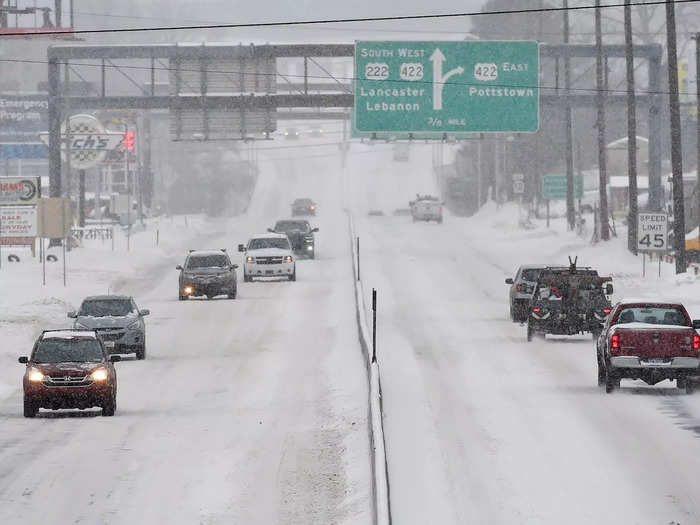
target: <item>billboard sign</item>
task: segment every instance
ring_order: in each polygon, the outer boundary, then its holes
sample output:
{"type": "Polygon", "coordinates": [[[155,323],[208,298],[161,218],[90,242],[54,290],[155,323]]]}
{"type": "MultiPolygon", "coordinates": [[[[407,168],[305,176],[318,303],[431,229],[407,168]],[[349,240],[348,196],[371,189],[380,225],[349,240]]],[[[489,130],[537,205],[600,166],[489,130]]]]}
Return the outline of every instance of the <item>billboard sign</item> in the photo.
{"type": "Polygon", "coordinates": [[[0,206],[9,205],[35,205],[40,195],[40,178],[4,177],[0,177],[0,206]]]}
{"type": "Polygon", "coordinates": [[[0,245],[22,245],[31,244],[36,236],[37,232],[37,215],[35,206],[0,206],[0,245]]]}

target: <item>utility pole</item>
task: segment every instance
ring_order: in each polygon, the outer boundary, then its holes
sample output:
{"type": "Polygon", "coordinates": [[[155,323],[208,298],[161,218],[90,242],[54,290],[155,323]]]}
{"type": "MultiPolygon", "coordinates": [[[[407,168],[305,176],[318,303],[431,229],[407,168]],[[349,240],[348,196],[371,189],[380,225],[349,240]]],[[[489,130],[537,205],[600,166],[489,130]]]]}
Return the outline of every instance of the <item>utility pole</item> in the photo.
{"type": "Polygon", "coordinates": [[[678,86],[677,47],[675,13],[675,5],[673,0],[666,0],[667,43],[670,110],[671,138],[672,188],[673,193],[674,237],[674,243],[676,270],[677,274],[686,273],[685,254],[685,232],[684,199],[682,172],[682,155],[680,109],[679,101],[678,86]]]}
{"type": "Polygon", "coordinates": [[[628,189],[629,206],[628,215],[628,249],[637,255],[638,192],[637,179],[636,103],[634,64],[634,54],[632,33],[631,0],[625,0],[624,16],[625,32],[626,54],[627,92],[628,142],[628,174],[629,178],[628,189]]]}
{"type": "MultiPolygon", "coordinates": [[[[570,72],[570,58],[567,52],[565,57],[564,66],[565,86],[566,94],[565,117],[566,155],[566,173],[567,191],[566,196],[567,222],[569,230],[574,230],[575,226],[574,191],[573,139],[573,134],[572,111],[570,100],[571,75],[570,72]]],[[[563,0],[564,33],[563,38],[564,44],[568,44],[570,37],[570,28],[569,19],[568,0],[563,0]]]]}
{"type": "Polygon", "coordinates": [[[600,210],[600,220],[601,240],[607,241],[610,237],[608,212],[607,191],[607,180],[605,126],[605,101],[603,71],[604,62],[603,61],[601,15],[600,0],[596,0],[595,5],[596,61],[596,82],[597,92],[596,96],[597,104],[597,121],[599,160],[599,188],[600,210]]]}
{"type": "Polygon", "coordinates": [[[696,33],[694,37],[696,45],[696,87],[697,91],[696,112],[696,135],[697,145],[696,182],[695,194],[696,198],[696,213],[698,225],[698,239],[700,239],[700,33],[696,33]]]}

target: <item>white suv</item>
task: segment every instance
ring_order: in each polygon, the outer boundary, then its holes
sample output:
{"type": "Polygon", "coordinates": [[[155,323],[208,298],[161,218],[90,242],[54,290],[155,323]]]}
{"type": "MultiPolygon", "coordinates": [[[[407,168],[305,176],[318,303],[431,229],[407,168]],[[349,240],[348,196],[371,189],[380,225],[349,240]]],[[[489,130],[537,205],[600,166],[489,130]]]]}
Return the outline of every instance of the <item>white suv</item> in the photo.
{"type": "Polygon", "coordinates": [[[244,254],[244,282],[251,282],[254,278],[271,277],[285,277],[291,281],[296,281],[296,273],[294,256],[290,242],[286,234],[269,233],[257,235],[250,239],[247,245],[240,244],[237,249],[244,254]]]}

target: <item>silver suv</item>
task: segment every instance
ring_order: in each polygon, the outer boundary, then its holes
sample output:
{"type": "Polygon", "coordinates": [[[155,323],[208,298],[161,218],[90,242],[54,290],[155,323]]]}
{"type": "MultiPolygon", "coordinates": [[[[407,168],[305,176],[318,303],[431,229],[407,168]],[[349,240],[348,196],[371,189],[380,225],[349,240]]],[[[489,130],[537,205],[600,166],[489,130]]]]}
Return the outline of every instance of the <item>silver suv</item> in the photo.
{"type": "Polygon", "coordinates": [[[84,299],[78,312],[72,311],[67,314],[69,318],[75,319],[74,328],[95,330],[103,341],[105,348],[109,354],[118,354],[135,353],[137,359],[141,360],[145,358],[146,352],[146,333],[144,317],[150,314],[150,310],[138,308],[133,297],[118,295],[89,296],[84,299]]]}
{"type": "Polygon", "coordinates": [[[513,322],[524,322],[528,320],[530,302],[534,293],[537,280],[542,269],[552,266],[553,265],[523,265],[517,270],[515,278],[507,278],[504,283],[511,285],[509,294],[510,304],[510,317],[513,322]]]}

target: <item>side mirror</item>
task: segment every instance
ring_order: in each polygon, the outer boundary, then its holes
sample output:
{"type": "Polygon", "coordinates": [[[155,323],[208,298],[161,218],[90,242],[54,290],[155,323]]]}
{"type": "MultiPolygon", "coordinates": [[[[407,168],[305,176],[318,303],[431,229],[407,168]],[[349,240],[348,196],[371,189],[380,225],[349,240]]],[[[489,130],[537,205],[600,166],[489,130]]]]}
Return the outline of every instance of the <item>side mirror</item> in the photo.
{"type": "Polygon", "coordinates": [[[150,315],[150,310],[148,309],[143,309],[139,310],[139,315],[143,316],[147,316],[150,315]]]}
{"type": "Polygon", "coordinates": [[[319,228],[317,226],[315,229],[314,227],[311,231],[312,233],[316,233],[319,232],[319,228]]]}
{"type": "Polygon", "coordinates": [[[176,268],[176,270],[178,270],[182,271],[183,269],[182,265],[177,265],[176,268]]]}
{"type": "Polygon", "coordinates": [[[693,320],[692,323],[693,328],[697,330],[700,330],[700,320],[693,320]]]}
{"type": "Polygon", "coordinates": [[[67,317],[69,318],[73,318],[74,319],[78,317],[76,311],[70,311],[67,313],[67,317]]]}
{"type": "Polygon", "coordinates": [[[238,246],[238,251],[240,252],[244,252],[246,251],[245,246],[246,245],[240,244],[238,246]]]}
{"type": "Polygon", "coordinates": [[[114,355],[110,355],[109,359],[111,363],[119,362],[122,360],[121,355],[120,355],[112,354],[114,355]]]}
{"type": "Polygon", "coordinates": [[[274,230],[271,228],[267,228],[267,232],[272,233],[274,233],[274,230]]]}
{"type": "Polygon", "coordinates": [[[612,283],[608,283],[605,289],[606,295],[612,295],[613,293],[613,287],[612,283]]]}
{"type": "Polygon", "coordinates": [[[513,285],[514,284],[514,280],[512,278],[508,278],[505,280],[505,284],[513,285]]]}
{"type": "Polygon", "coordinates": [[[232,270],[234,270],[238,268],[240,266],[237,264],[233,264],[231,267],[232,270]]]}
{"type": "Polygon", "coordinates": [[[18,362],[22,364],[27,364],[29,360],[27,356],[22,356],[18,358],[18,362]]]}

